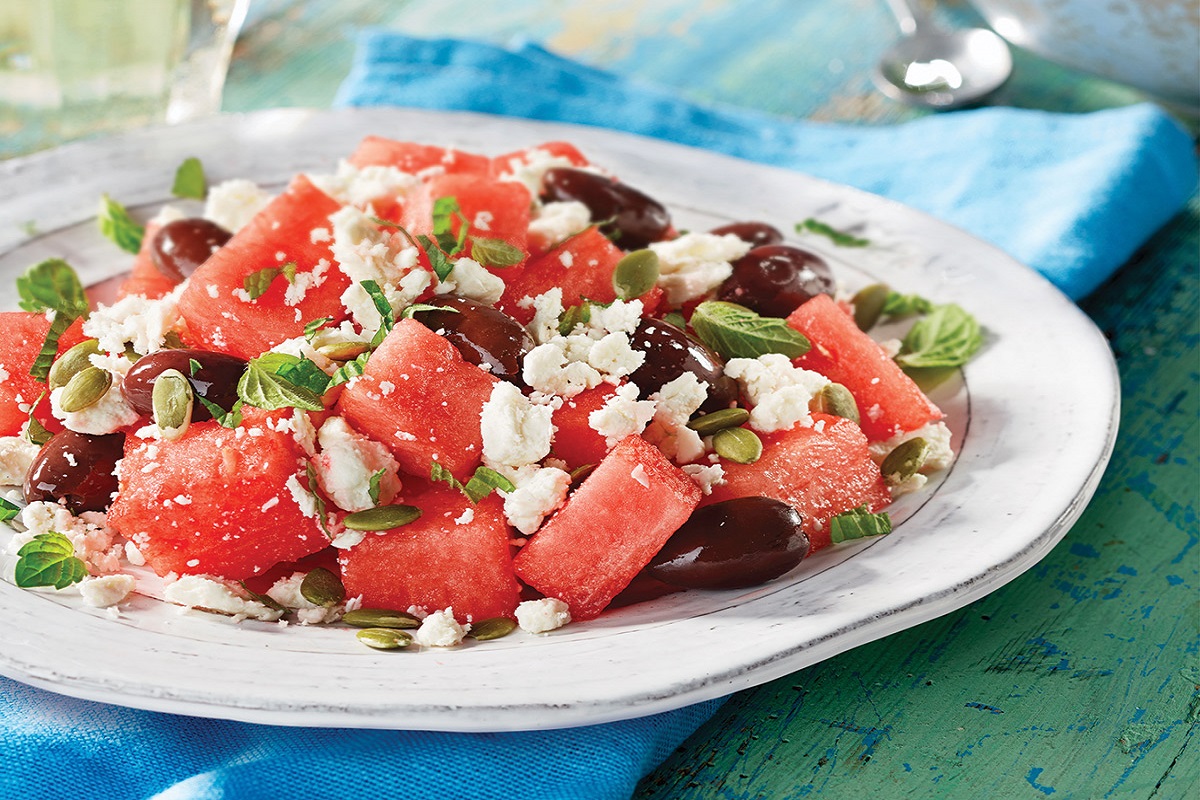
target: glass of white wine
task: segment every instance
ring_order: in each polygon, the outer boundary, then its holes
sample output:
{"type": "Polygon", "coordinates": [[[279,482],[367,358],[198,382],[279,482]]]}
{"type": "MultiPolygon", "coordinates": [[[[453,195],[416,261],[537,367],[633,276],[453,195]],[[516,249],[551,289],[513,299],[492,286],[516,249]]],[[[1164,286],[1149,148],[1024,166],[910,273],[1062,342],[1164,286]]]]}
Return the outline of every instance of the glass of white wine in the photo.
{"type": "Polygon", "coordinates": [[[11,155],[90,135],[106,133],[161,122],[175,123],[215,113],[220,109],[221,96],[233,44],[245,16],[249,0],[1,0],[0,5],[0,143],[0,155],[11,155]]]}

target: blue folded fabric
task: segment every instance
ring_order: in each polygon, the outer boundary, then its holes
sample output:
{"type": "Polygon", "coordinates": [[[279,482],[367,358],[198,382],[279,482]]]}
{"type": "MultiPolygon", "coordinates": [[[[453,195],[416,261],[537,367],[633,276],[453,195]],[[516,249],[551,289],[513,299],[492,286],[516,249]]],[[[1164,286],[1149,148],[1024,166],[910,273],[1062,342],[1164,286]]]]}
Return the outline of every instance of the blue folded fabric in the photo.
{"type": "Polygon", "coordinates": [[[555,55],[530,42],[517,42],[510,48],[457,40],[423,40],[383,31],[367,31],[360,35],[355,65],[334,102],[343,105],[390,105],[474,111],[608,127],[683,143],[796,170],[870,191],[924,210],[998,246],[1047,277],[1074,300],[1094,290],[1189,199],[1197,183],[1197,165],[1190,137],[1158,107],[1145,104],[1077,116],[1007,108],[988,108],[929,116],[907,124],[875,127],[825,124],[779,118],[735,108],[701,106],[658,87],[621,78],[555,55]]]}

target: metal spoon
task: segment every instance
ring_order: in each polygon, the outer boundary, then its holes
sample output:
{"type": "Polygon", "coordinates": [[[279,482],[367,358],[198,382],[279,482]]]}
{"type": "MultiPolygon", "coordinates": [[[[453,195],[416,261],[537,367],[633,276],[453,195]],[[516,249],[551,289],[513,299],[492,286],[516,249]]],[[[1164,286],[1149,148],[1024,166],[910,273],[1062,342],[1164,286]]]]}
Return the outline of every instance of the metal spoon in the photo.
{"type": "Polygon", "coordinates": [[[880,90],[894,99],[910,104],[944,110],[964,106],[978,101],[1001,86],[1012,72],[1012,59],[1007,43],[992,31],[980,28],[952,31],[938,29],[916,11],[909,0],[887,0],[903,34],[902,38],[886,52],[872,73],[872,78],[880,90]]]}

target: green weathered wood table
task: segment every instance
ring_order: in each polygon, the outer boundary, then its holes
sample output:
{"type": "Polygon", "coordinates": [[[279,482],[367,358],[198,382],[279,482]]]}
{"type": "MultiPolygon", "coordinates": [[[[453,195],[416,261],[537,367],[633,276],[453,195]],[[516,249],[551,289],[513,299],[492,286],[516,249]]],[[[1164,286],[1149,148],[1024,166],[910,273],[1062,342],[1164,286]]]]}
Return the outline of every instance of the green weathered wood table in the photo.
{"type": "MultiPolygon", "coordinates": [[[[1200,483],[1200,319],[1197,256],[1200,201],[1192,204],[1156,235],[1115,277],[1081,305],[1110,339],[1120,367],[1123,395],[1120,438],[1097,495],[1062,543],[1032,571],[968,607],[736,696],[638,787],[638,798],[786,798],[828,791],[829,796],[1184,798],[1200,787],[1200,742],[1192,743],[1200,717],[1200,547],[1196,509],[1200,483]]],[[[590,64],[673,87],[693,98],[810,119],[870,123],[901,121],[918,115],[877,95],[867,79],[868,69],[896,32],[884,5],[876,0],[705,0],[520,0],[491,4],[462,0],[311,0],[260,0],[238,44],[226,94],[225,110],[242,111],[280,105],[327,106],[349,66],[355,29],[382,24],[414,35],[476,37],[499,41],[521,34],[590,64]]],[[[1018,52],[1014,77],[991,103],[1060,111],[1088,111],[1140,100],[1138,94],[1018,52]]],[[[966,8],[951,3],[946,18],[972,19],[966,8]]]]}

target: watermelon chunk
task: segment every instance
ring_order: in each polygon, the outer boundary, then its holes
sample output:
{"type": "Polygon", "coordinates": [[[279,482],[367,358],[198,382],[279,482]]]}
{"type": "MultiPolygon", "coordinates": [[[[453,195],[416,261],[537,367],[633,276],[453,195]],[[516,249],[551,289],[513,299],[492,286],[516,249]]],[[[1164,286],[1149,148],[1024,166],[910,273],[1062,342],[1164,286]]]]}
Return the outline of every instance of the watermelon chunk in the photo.
{"type": "Polygon", "coordinates": [[[787,319],[788,324],[806,336],[812,345],[810,351],[794,360],[797,366],[818,372],[848,389],[854,397],[860,414],[862,430],[872,442],[886,440],[901,432],[916,430],[943,417],[942,413],[874,340],[858,328],[850,315],[826,295],[818,295],[797,308],[787,319]]]}
{"type": "Polygon", "coordinates": [[[404,472],[427,477],[434,459],[465,482],[479,463],[482,451],[480,414],[497,379],[465,361],[452,343],[410,318],[399,322],[369,359],[364,374],[347,385],[338,402],[338,410],[355,429],[389,447],[404,472]]]}
{"type": "Polygon", "coordinates": [[[330,249],[330,215],[340,209],[340,204],[299,175],[290,186],[193,273],[177,305],[187,327],[187,341],[193,346],[223,352],[250,359],[286,340],[302,335],[307,321],[332,316],[336,322],[347,318],[340,298],[350,281],[336,266],[330,249]],[[244,285],[246,277],[265,268],[277,268],[290,261],[297,265],[296,286],[291,286],[283,276],[277,277],[258,299],[246,300],[244,285]],[[304,296],[299,299],[286,295],[289,289],[304,296]]]}
{"type": "Polygon", "coordinates": [[[518,305],[524,297],[534,297],[556,287],[562,287],[564,308],[578,305],[584,298],[604,303],[616,300],[616,294],[612,282],[613,269],[624,254],[595,228],[591,227],[547,252],[531,258],[522,272],[512,276],[504,275],[507,285],[498,307],[525,325],[532,320],[534,310],[518,305]]]}
{"type": "Polygon", "coordinates": [[[226,429],[211,421],[192,423],[182,437],[172,442],[127,437],[117,496],[108,512],[108,525],[133,542],[157,574],[209,574],[237,580],[265,572],[280,561],[293,561],[320,550],[329,543],[314,516],[307,516],[300,504],[307,498],[303,451],[292,433],[273,429],[288,413],[248,409],[240,429],[226,429]]]}
{"type": "Polygon", "coordinates": [[[352,165],[360,169],[369,166],[388,166],[410,173],[439,169],[449,174],[469,174],[484,175],[489,171],[490,161],[487,157],[455,149],[394,140],[376,136],[366,136],[347,160],[352,165]]]}
{"type": "Polygon", "coordinates": [[[567,601],[574,619],[593,619],[624,589],[690,515],[699,502],[702,490],[685,474],[667,460],[655,447],[635,435],[620,441],[568,499],[566,505],[534,535],[513,561],[518,576],[545,595],[567,601]]]}
{"type": "MultiPolygon", "coordinates": [[[[33,378],[29,373],[40,351],[51,324],[44,313],[18,312],[0,312],[0,334],[5,344],[0,354],[0,436],[15,436],[30,416],[30,408],[42,394],[46,394],[34,412],[34,416],[50,431],[61,431],[61,424],[54,419],[50,411],[49,393],[46,384],[33,378]]],[[[81,320],[77,320],[60,336],[57,353],[61,355],[68,349],[83,340],[81,320]]]]}
{"type": "Polygon", "coordinates": [[[573,469],[590,464],[598,464],[608,452],[607,438],[590,427],[588,419],[591,413],[601,408],[616,392],[616,387],[610,384],[604,383],[563,401],[562,406],[553,412],[552,422],[556,429],[552,443],[552,455],[564,461],[573,469]]]}
{"type": "Polygon", "coordinates": [[[534,152],[539,151],[553,157],[566,159],[574,167],[585,167],[590,165],[589,160],[572,144],[562,141],[550,141],[528,148],[515,151],[498,156],[491,160],[491,176],[498,178],[503,175],[510,175],[514,172],[514,168],[529,162],[535,156],[540,154],[534,152]]]}
{"type": "Polygon", "coordinates": [[[721,461],[726,481],[713,487],[712,494],[704,499],[703,505],[746,496],[767,496],[788,504],[800,512],[813,550],[830,544],[829,521],[832,517],[865,503],[875,512],[890,504],[890,493],[876,464],[871,459],[866,438],[854,421],[822,414],[813,414],[814,426],[760,435],[763,445],[762,456],[752,465],[721,461]]]}
{"type": "Polygon", "coordinates": [[[420,519],[382,534],[368,533],[364,540],[340,555],[343,583],[350,598],[361,595],[363,607],[405,610],[414,604],[432,611],[452,607],[459,622],[512,615],[519,600],[519,586],[513,572],[509,530],[503,516],[501,500],[495,494],[474,505],[457,489],[413,480],[406,482],[405,502],[423,510],[420,519]]]}

